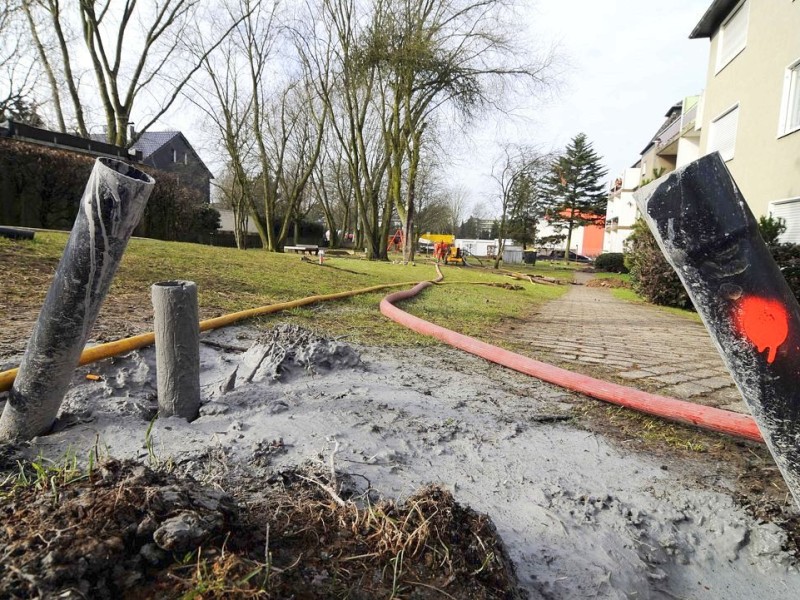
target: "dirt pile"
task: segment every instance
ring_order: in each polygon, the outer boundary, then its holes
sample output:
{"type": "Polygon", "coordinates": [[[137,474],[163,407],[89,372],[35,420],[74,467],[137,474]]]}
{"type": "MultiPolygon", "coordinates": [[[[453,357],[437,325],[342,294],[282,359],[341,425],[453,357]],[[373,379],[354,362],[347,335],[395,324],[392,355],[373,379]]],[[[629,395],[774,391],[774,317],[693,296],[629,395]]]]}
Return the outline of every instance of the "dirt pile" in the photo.
{"type": "Polygon", "coordinates": [[[360,355],[349,345],[322,337],[313,332],[295,325],[281,324],[259,337],[242,356],[240,362],[228,376],[222,391],[228,391],[252,382],[271,381],[285,381],[299,374],[311,374],[345,368],[353,368],[361,365],[360,355]]]}
{"type": "Polygon", "coordinates": [[[631,283],[622,279],[613,277],[611,278],[604,278],[602,279],[598,278],[592,279],[585,283],[586,287],[609,288],[620,288],[631,289],[632,287],[631,283]]]}
{"type": "Polygon", "coordinates": [[[231,498],[222,492],[204,488],[190,479],[184,480],[131,463],[111,460],[85,475],[72,466],[52,467],[43,462],[27,465],[7,479],[1,491],[4,527],[0,531],[0,547],[5,549],[0,571],[0,596],[14,598],[28,598],[57,593],[62,597],[118,598],[128,590],[143,584],[150,570],[168,564],[177,555],[192,551],[202,544],[218,544],[226,533],[236,526],[237,510],[231,498]]]}
{"type": "Polygon", "coordinates": [[[324,597],[387,598],[411,592],[415,598],[519,598],[511,563],[490,519],[456,503],[450,493],[437,488],[426,488],[403,503],[385,502],[373,504],[367,496],[344,501],[331,487],[333,478],[304,468],[272,475],[256,495],[243,492],[237,503],[230,495],[162,470],[155,471],[134,463],[110,460],[86,474],[71,465],[55,467],[36,462],[8,477],[0,490],[4,525],[0,530],[0,545],[4,552],[0,568],[0,596],[10,598],[48,597],[71,598],[177,598],[189,593],[208,598],[313,598],[324,597]]]}

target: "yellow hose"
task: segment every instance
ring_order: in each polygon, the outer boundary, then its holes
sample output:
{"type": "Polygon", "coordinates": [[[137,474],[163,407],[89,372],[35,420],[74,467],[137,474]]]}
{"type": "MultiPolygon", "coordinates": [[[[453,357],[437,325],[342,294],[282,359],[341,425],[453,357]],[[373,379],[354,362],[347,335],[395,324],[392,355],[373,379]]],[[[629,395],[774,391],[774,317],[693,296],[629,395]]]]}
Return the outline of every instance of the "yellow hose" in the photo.
{"type": "MultiPolygon", "coordinates": [[[[245,310],[202,321],[199,324],[201,332],[220,328],[242,320],[324,301],[340,299],[396,287],[417,285],[419,281],[378,285],[336,293],[310,296],[291,301],[273,304],[245,310]]],[[[91,363],[148,346],[154,343],[155,335],[152,331],[119,340],[102,344],[84,349],[80,357],[79,366],[91,363]]],[[[18,371],[18,367],[0,373],[0,392],[9,390],[12,386],[18,371]]]]}

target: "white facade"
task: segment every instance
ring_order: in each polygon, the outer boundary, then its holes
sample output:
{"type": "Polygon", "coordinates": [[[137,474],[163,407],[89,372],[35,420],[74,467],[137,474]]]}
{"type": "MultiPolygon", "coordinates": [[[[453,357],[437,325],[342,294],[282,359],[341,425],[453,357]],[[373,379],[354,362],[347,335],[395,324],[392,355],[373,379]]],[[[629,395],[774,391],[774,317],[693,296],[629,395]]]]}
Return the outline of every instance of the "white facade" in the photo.
{"type": "Polygon", "coordinates": [[[629,168],[624,170],[612,185],[612,189],[609,195],[606,216],[605,234],[603,241],[603,252],[614,252],[619,253],[624,251],[625,242],[631,234],[638,215],[638,211],[633,196],[634,191],[639,187],[641,179],[641,168],[629,168]]]}
{"type": "MultiPolygon", "coordinates": [[[[497,251],[499,243],[499,239],[491,239],[487,240],[481,239],[455,239],[455,246],[472,255],[478,257],[494,256],[497,251]]],[[[509,246],[514,242],[507,238],[504,245],[509,246]]]]}
{"type": "MultiPolygon", "coordinates": [[[[219,208],[213,205],[212,205],[220,214],[220,224],[219,231],[223,231],[234,232],[234,216],[232,210],[228,209],[219,208]]],[[[259,233],[252,220],[248,219],[247,222],[247,233],[259,233]]]]}
{"type": "Polygon", "coordinates": [[[645,148],[634,168],[625,169],[612,184],[609,194],[603,243],[603,252],[624,252],[626,242],[632,233],[634,225],[639,215],[633,196],[634,191],[657,174],[663,175],[695,160],[700,157],[700,129],[702,121],[702,105],[701,96],[689,96],[672,106],[665,116],[666,121],[645,148]],[[680,109],[679,116],[675,116],[680,109]]]}
{"type": "Polygon", "coordinates": [[[786,229],[779,239],[780,243],[787,243],[800,244],[800,198],[778,201],[774,201],[769,204],[768,209],[768,214],[774,218],[783,219],[786,229]]]}
{"type": "MultiPolygon", "coordinates": [[[[537,226],[537,239],[566,234],[566,229],[557,229],[550,224],[548,220],[542,219],[537,226]]],[[[584,227],[573,227],[570,244],[570,250],[578,254],[583,254],[583,247],[584,227]]],[[[564,239],[556,243],[541,244],[539,248],[549,250],[565,250],[566,246],[566,237],[564,239]]]]}

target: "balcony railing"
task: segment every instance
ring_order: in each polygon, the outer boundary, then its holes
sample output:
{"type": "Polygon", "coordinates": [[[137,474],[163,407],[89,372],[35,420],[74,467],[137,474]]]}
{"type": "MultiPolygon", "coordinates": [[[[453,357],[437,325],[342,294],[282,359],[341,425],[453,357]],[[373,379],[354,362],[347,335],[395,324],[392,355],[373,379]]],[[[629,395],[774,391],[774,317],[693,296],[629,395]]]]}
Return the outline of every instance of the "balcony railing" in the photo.
{"type": "Polygon", "coordinates": [[[682,114],[681,121],[681,131],[683,131],[689,127],[694,125],[697,115],[699,105],[699,101],[686,111],[686,112],[682,114]]]}
{"type": "Polygon", "coordinates": [[[657,150],[660,150],[664,148],[674,141],[680,134],[682,126],[682,119],[678,118],[673,121],[659,136],[659,140],[657,144],[657,150]]]}

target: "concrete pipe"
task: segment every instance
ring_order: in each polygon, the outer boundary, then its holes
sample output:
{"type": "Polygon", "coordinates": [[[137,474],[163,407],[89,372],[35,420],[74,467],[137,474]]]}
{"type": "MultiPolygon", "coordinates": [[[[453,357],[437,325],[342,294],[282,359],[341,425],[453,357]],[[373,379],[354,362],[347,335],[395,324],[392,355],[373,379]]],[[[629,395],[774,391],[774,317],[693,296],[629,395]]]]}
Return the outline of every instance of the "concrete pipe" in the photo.
{"type": "Polygon", "coordinates": [[[0,421],[0,440],[28,439],[45,432],[52,426],[85,344],[114,276],[128,241],[141,217],[155,182],[150,176],[120,161],[100,157],[96,162],[81,200],[79,210],[64,252],[36,323],[0,421]]]}
{"type": "Polygon", "coordinates": [[[154,320],[159,416],[179,416],[191,421],[197,417],[200,403],[199,364],[199,336],[197,286],[189,281],[167,281],[154,284],[152,288],[152,301],[154,309],[154,320]]]}

